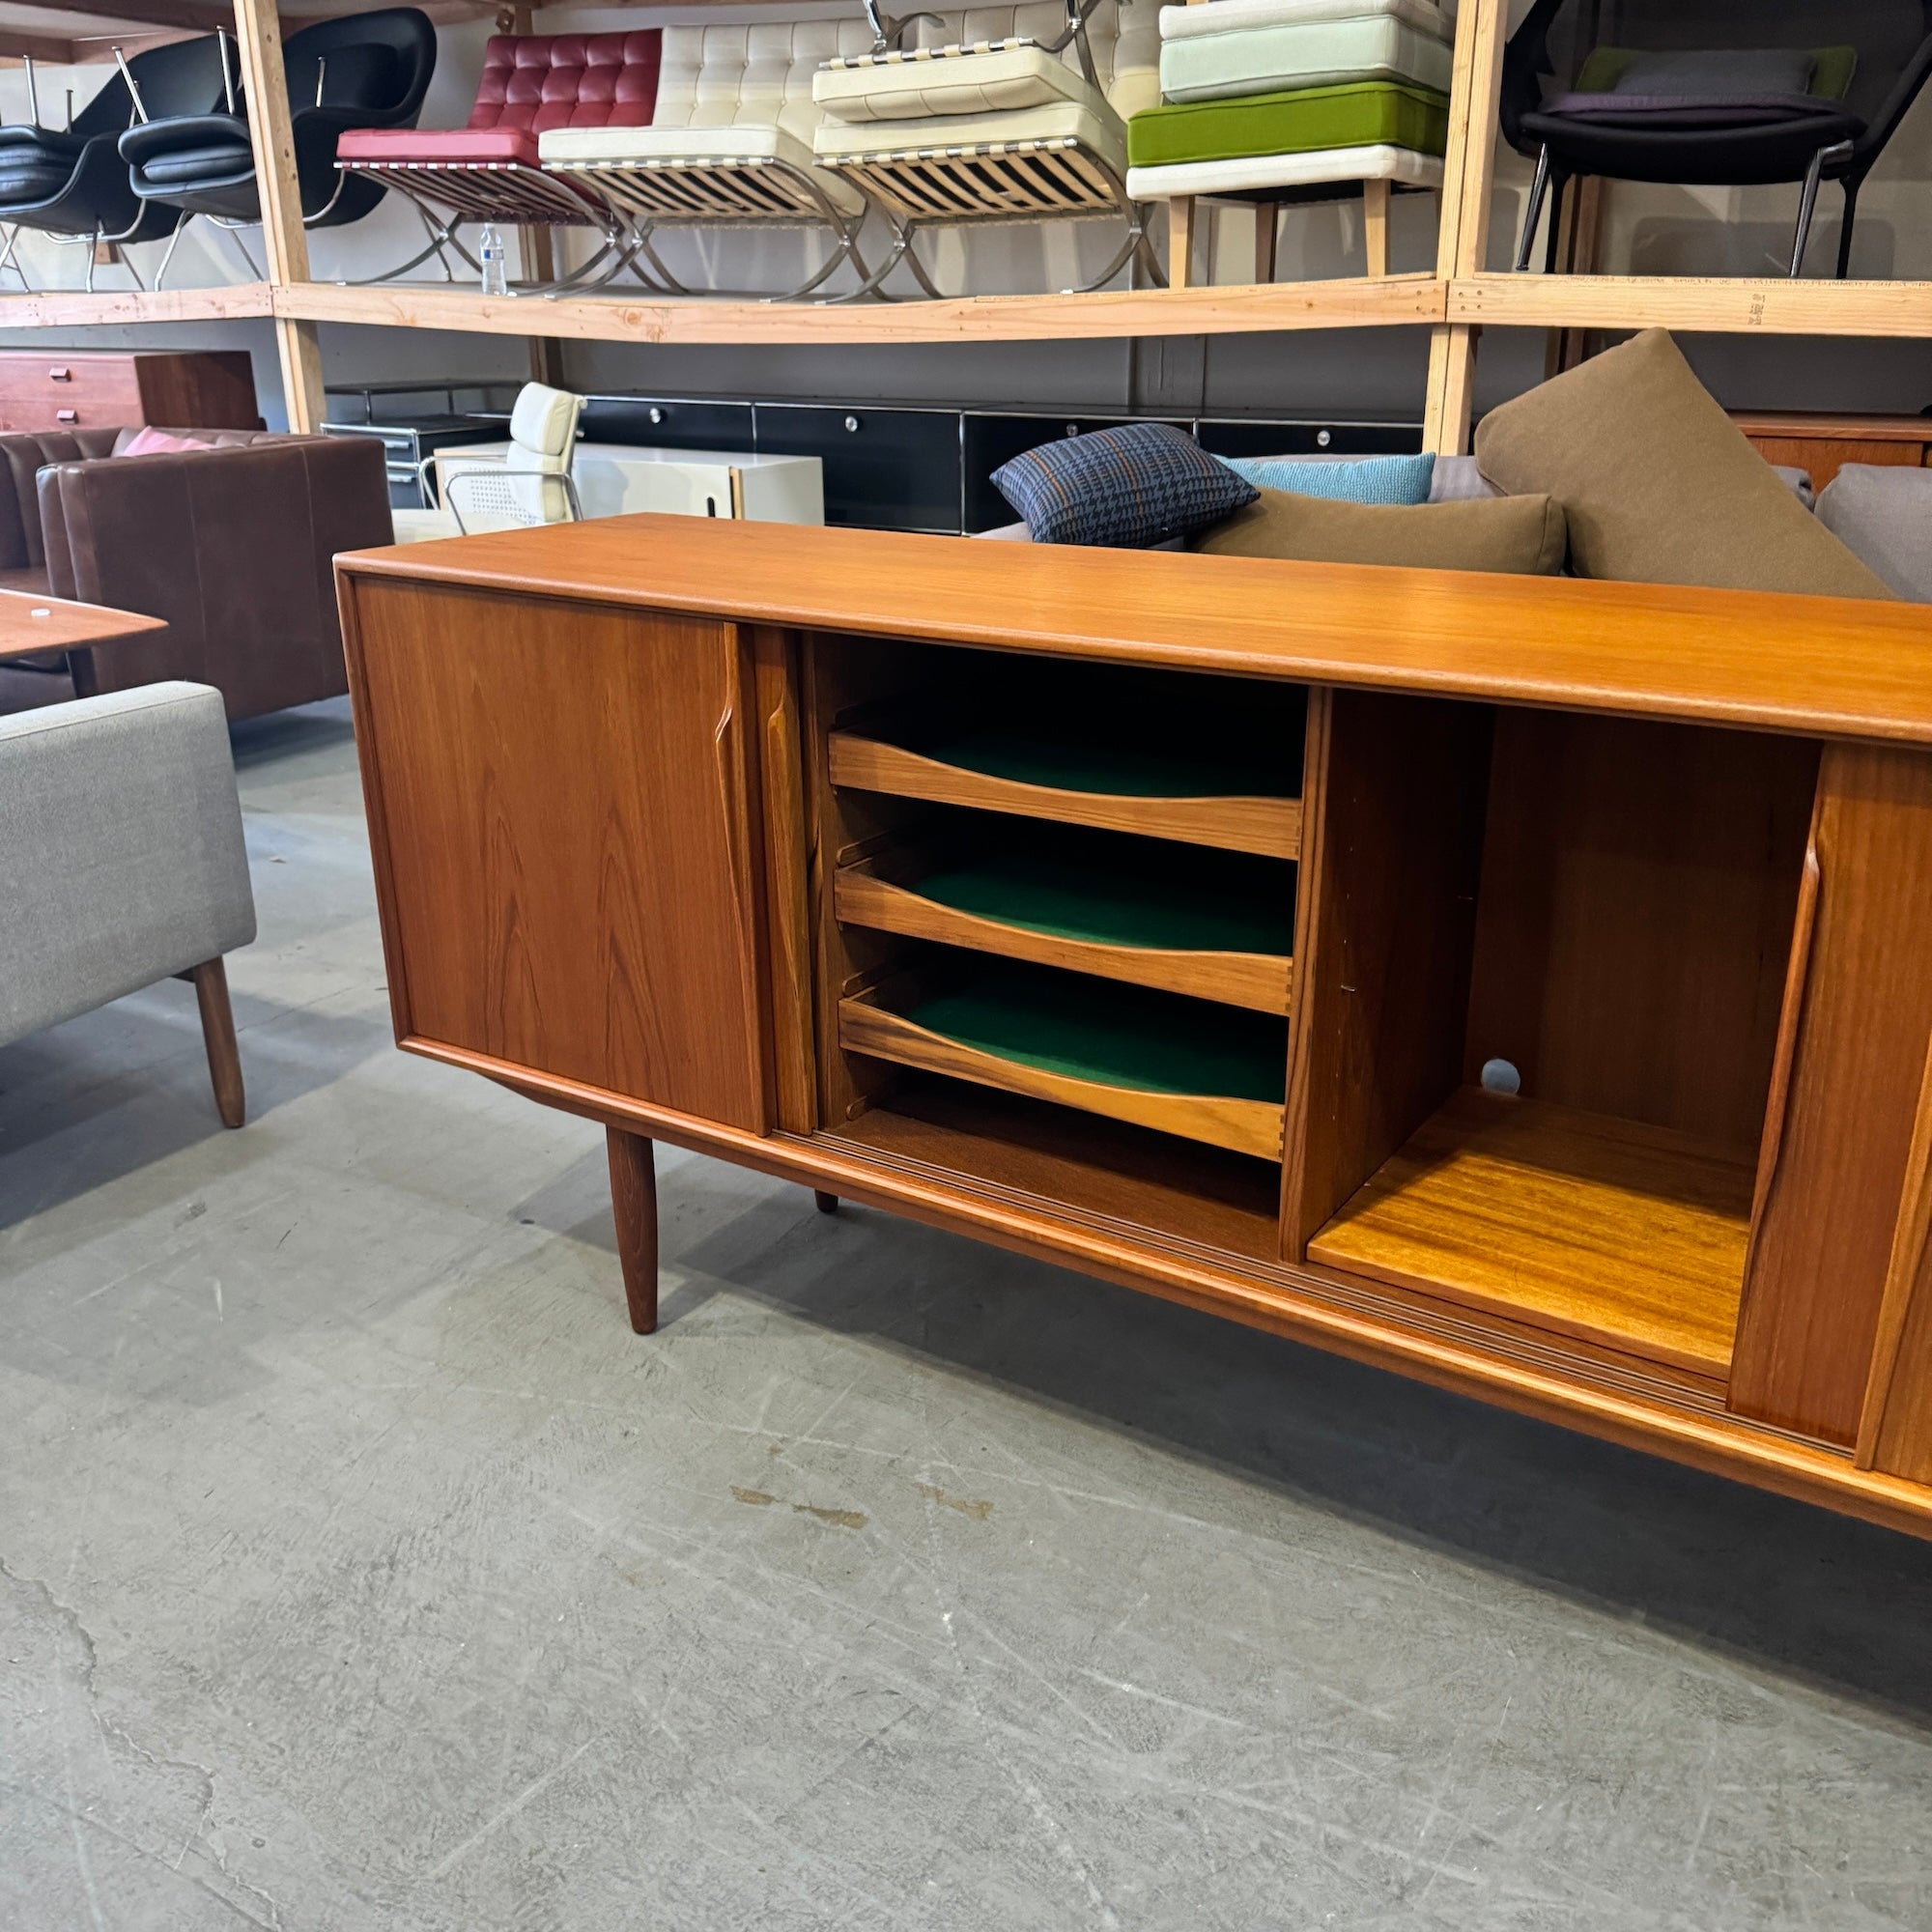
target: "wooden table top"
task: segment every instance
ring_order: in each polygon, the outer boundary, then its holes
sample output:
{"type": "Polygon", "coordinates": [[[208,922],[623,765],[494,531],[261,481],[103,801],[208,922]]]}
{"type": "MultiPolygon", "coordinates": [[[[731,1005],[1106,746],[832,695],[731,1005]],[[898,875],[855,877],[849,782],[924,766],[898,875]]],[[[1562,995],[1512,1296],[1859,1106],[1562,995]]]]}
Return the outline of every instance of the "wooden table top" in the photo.
{"type": "Polygon", "coordinates": [[[642,514],[351,554],[336,560],[347,580],[391,578],[710,615],[758,624],[922,639],[1596,712],[1662,717],[1833,737],[1932,744],[1932,606],[1641,584],[1026,544],[642,514]]]}
{"type": "Polygon", "coordinates": [[[166,629],[164,620],[124,611],[14,591],[0,591],[0,662],[48,652],[92,646],[166,629]]]}

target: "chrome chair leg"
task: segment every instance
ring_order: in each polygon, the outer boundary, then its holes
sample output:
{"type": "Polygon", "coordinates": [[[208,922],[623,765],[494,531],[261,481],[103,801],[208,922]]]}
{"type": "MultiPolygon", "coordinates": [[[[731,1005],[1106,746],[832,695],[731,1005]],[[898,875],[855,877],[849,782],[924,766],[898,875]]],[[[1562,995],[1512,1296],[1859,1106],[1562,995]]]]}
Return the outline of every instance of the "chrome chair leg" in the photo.
{"type": "Polygon", "coordinates": [[[6,228],[4,247],[0,247],[0,276],[10,268],[20,279],[22,293],[32,293],[32,285],[22,266],[17,259],[17,246],[20,230],[16,223],[6,228]]]}
{"type": "Polygon", "coordinates": [[[1846,141],[1817,151],[1812,156],[1804,181],[1789,272],[1790,277],[1795,279],[1801,275],[1813,219],[1824,168],[1830,161],[1848,158],[1853,150],[1853,143],[1846,141]]]}
{"type": "Polygon", "coordinates": [[[193,217],[191,212],[183,211],[170,237],[153,287],[157,292],[162,288],[178,244],[185,229],[193,217]]]}
{"type": "Polygon", "coordinates": [[[1547,144],[1539,153],[1514,270],[1519,273],[1527,272],[1535,235],[1541,218],[1550,178],[1551,160],[1547,144]]]}

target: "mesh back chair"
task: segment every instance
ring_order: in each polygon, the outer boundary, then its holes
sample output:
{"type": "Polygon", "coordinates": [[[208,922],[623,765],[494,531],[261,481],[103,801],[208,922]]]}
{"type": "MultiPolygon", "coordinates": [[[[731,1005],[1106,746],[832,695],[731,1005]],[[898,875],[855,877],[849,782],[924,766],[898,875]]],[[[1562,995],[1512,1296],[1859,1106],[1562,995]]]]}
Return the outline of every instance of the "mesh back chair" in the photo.
{"type": "Polygon", "coordinates": [[[874,39],[869,28],[855,20],[712,27],[668,26],[657,112],[650,128],[561,128],[544,135],[539,146],[546,169],[597,196],[630,227],[639,251],[664,289],[676,294],[693,293],[668,269],[652,243],[653,230],[668,225],[824,228],[834,242],[822,264],[779,300],[810,295],[849,260],[864,282],[868,273],[856,248],[868,205],[861,192],[841,176],[814,164],[812,143],[822,113],[813,99],[814,74],[823,61],[868,50],[874,39]]]}
{"type": "MultiPolygon", "coordinates": [[[[1707,0],[1633,0],[1618,9],[1613,46],[1588,25],[1577,0],[1537,0],[1505,49],[1500,126],[1509,144],[1538,163],[1517,266],[1525,270],[1548,191],[1588,177],[1702,185],[1804,185],[1789,273],[1801,272],[1820,182],[1840,182],[1845,201],[1836,273],[1848,272],[1858,196],[1866,177],[1932,71],[1932,0],[1773,0],[1746,9],[1707,0]]],[[[1554,267],[1556,220],[1552,217],[1546,267],[1554,267]]]]}
{"type": "Polygon", "coordinates": [[[587,35],[496,36],[489,41],[477,97],[464,129],[420,131],[373,130],[345,132],[336,148],[336,165],[346,173],[388,183],[416,206],[430,228],[430,245],[379,280],[406,273],[435,253],[450,275],[445,247],[452,247],[473,269],[480,267],[457,240],[456,231],[466,221],[586,228],[602,234],[604,243],[585,263],[549,287],[582,284],[602,270],[607,279],[622,269],[624,225],[602,201],[540,164],[539,140],[554,129],[646,128],[653,121],[659,95],[664,30],[587,35]]]}
{"type": "MultiPolygon", "coordinates": [[[[283,49],[297,171],[304,227],[334,227],[362,217],[382,199],[384,183],[342,174],[335,167],[335,148],[345,128],[411,127],[419,113],[437,61],[435,30],[427,15],[412,7],[324,19],[291,36],[283,49]]],[[[247,121],[238,83],[232,82],[224,112],[161,117],[153,113],[121,136],[119,146],[135,196],[179,213],[177,232],[198,213],[232,231],[261,222],[261,205],[247,121]]]]}
{"type": "Polygon", "coordinates": [[[426,460],[422,467],[425,483],[433,467],[443,478],[443,507],[438,510],[392,512],[396,541],[407,543],[487,530],[530,527],[581,520],[582,507],[571,472],[579,424],[584,404],[582,396],[531,382],[521,389],[509,424],[510,448],[502,462],[454,452],[426,460]]]}
{"type": "Polygon", "coordinates": [[[826,115],[813,139],[818,163],[842,175],[883,213],[895,234],[890,256],[859,292],[871,293],[902,259],[929,296],[940,294],[914,250],[922,229],[991,222],[1112,217],[1126,223],[1126,236],[1106,269],[1086,287],[1100,288],[1137,260],[1155,283],[1164,278],[1126,184],[1126,119],[1158,101],[1157,9],[1151,0],[1052,0],[883,22],[867,0],[878,30],[874,49],[861,58],[834,60],[818,76],[817,96],[826,115]]]}
{"type": "MultiPolygon", "coordinates": [[[[30,228],[68,242],[88,244],[86,287],[93,289],[96,245],[104,242],[128,244],[163,239],[175,223],[175,213],[136,197],[118,151],[119,137],[138,120],[127,74],[117,71],[61,132],[34,124],[0,128],[0,226],[7,231],[0,265],[19,270],[15,251],[20,228],[30,228]]],[[[221,50],[213,35],[139,52],[126,64],[150,116],[202,115],[222,103],[221,50]]]]}

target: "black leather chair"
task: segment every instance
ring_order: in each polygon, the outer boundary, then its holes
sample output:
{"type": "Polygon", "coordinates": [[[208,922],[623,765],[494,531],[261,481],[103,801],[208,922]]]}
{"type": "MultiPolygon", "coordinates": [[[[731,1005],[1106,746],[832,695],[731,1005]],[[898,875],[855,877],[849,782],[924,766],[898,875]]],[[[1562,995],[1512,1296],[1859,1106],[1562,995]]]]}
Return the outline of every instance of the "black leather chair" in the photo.
{"type": "MultiPolygon", "coordinates": [[[[118,71],[63,131],[31,125],[0,127],[0,228],[28,228],[89,243],[88,287],[93,287],[93,244],[101,242],[130,243],[158,240],[173,226],[174,213],[136,197],[118,151],[119,137],[137,120],[127,79],[118,71]]],[[[202,115],[223,101],[220,54],[215,37],[208,36],[150,49],[128,61],[150,116],[202,115]]],[[[12,235],[3,258],[13,259],[12,235]]]]}
{"type": "MultiPolygon", "coordinates": [[[[1504,50],[1501,128],[1510,145],[1538,163],[1516,267],[1525,270],[1548,188],[1564,189],[1586,177],[1702,185],[1804,185],[1789,273],[1800,273],[1821,181],[1838,181],[1845,197],[1836,274],[1848,272],[1859,189],[1932,71],[1932,0],[1793,0],[1743,8],[1728,0],[1632,0],[1617,11],[1616,46],[1680,58],[1680,71],[1658,93],[1633,89],[1615,52],[1594,47],[1577,0],[1537,0],[1504,50]],[[1819,55],[1800,88],[1753,82],[1777,65],[1759,57],[1779,52],[1819,55]]],[[[1553,267],[1559,222],[1552,213],[1545,268],[1553,267]]]]}
{"type": "MultiPolygon", "coordinates": [[[[368,213],[384,192],[382,180],[338,173],[335,167],[336,139],[347,128],[413,127],[436,65],[436,36],[428,15],[412,7],[325,19],[289,37],[283,49],[303,222],[312,228],[341,225],[368,213]]],[[[203,213],[233,227],[260,221],[261,206],[247,122],[242,112],[192,112],[163,118],[152,115],[121,135],[119,149],[132,192],[143,204],[186,214],[203,213]]]]}

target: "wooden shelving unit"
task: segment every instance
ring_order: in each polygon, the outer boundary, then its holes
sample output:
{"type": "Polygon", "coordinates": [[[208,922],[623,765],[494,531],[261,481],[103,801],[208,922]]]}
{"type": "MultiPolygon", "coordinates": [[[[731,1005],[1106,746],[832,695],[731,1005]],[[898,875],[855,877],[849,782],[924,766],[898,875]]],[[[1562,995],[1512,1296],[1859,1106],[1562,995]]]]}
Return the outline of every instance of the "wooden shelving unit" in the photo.
{"type": "MultiPolygon", "coordinates": [[[[1657,325],[1687,331],[1932,337],[1932,283],[1496,273],[1489,259],[1489,219],[1495,175],[1496,107],[1508,0],[1466,0],[1460,10],[1435,272],[1330,281],[840,305],[663,299],[622,293],[554,298],[493,298],[447,285],[346,286],[311,281],[296,195],[276,0],[235,0],[235,13],[265,191],[268,284],[213,290],[0,297],[0,326],[64,327],[270,317],[274,320],[291,426],[312,428],[324,413],[315,330],[323,324],[441,329],[546,340],[793,345],[1039,341],[1412,327],[1430,329],[1424,441],[1438,452],[1466,447],[1477,340],[1484,327],[1633,329],[1657,325]]],[[[110,0],[82,0],[67,12],[118,16],[110,0]]],[[[447,17],[476,17],[467,0],[448,0],[447,17]]],[[[531,31],[531,9],[511,9],[520,31],[531,31]]]]}

